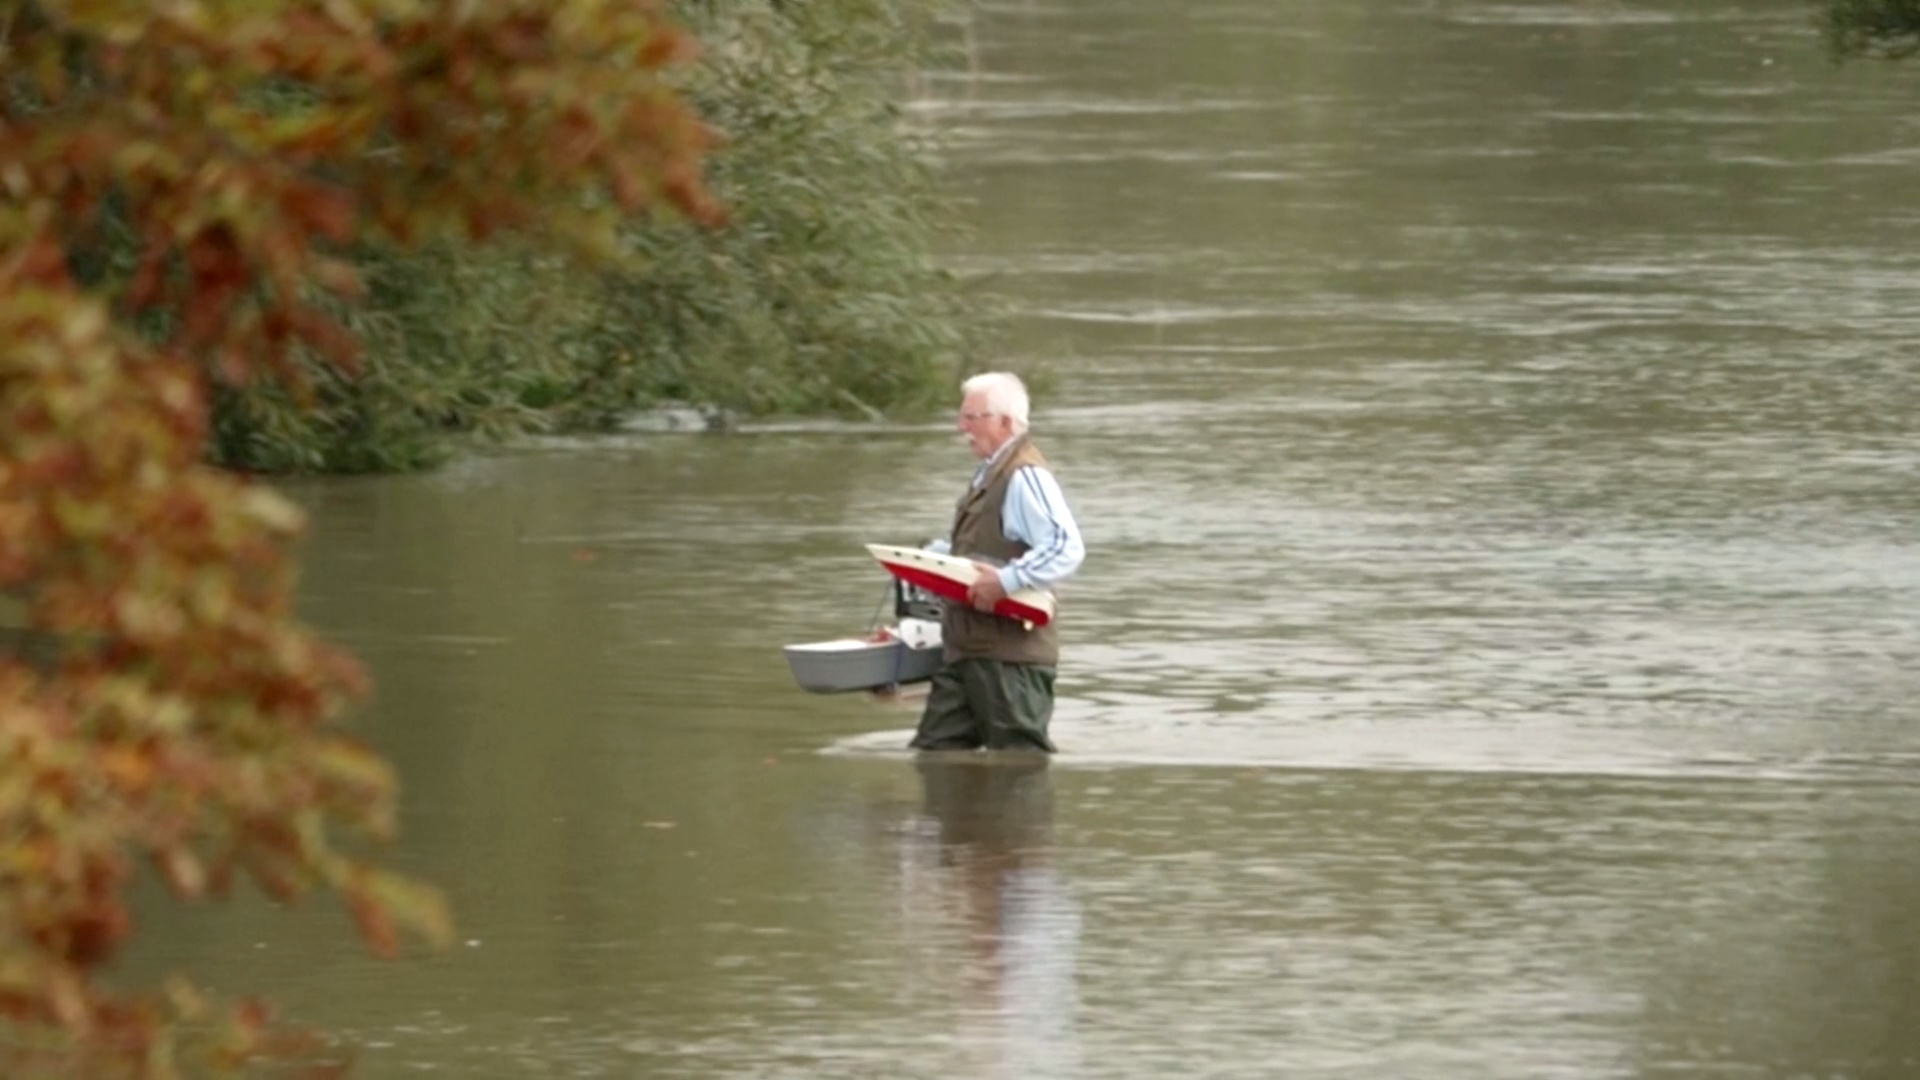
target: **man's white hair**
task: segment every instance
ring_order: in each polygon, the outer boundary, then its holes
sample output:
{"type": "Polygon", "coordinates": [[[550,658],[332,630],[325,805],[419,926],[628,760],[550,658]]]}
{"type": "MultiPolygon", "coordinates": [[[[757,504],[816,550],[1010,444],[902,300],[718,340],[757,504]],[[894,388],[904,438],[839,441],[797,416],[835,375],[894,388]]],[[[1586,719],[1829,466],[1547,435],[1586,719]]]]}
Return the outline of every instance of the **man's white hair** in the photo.
{"type": "Polygon", "coordinates": [[[1015,432],[1025,432],[1028,428],[1030,404],[1028,392],[1019,376],[1009,372],[989,372],[970,377],[962,383],[963,396],[980,395],[986,412],[1009,418],[1015,432]]]}

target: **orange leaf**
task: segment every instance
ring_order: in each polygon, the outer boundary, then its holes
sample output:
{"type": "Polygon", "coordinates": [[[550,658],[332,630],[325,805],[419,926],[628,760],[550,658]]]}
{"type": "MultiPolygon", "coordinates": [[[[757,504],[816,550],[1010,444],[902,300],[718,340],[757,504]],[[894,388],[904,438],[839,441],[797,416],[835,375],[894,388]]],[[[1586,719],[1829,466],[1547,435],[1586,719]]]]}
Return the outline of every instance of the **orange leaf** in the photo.
{"type": "Polygon", "coordinates": [[[324,288],[338,296],[349,299],[359,299],[364,297],[366,291],[364,283],[356,267],[347,261],[323,256],[316,256],[308,263],[308,271],[311,277],[324,288]]]}
{"type": "Polygon", "coordinates": [[[163,240],[150,239],[144,247],[129,282],[125,296],[127,304],[135,311],[140,311],[154,304],[158,298],[163,282],[164,262],[172,247],[163,240]]]}
{"type": "Polygon", "coordinates": [[[350,376],[357,376],[360,372],[359,360],[361,345],[358,339],[330,315],[310,307],[292,309],[291,316],[293,325],[301,338],[317,350],[339,371],[350,376]]]}
{"type": "Polygon", "coordinates": [[[345,243],[353,239],[356,214],[354,201],[346,192],[313,184],[307,184],[288,190],[282,197],[282,211],[302,228],[318,234],[335,243],[345,243]]]}
{"type": "Polygon", "coordinates": [[[400,946],[397,927],[390,913],[372,898],[363,894],[349,896],[348,901],[349,910],[370,950],[383,959],[391,959],[399,956],[400,946]]]}
{"type": "Polygon", "coordinates": [[[204,894],[207,884],[207,875],[202,865],[192,852],[177,846],[170,846],[158,854],[160,866],[168,884],[177,895],[189,898],[197,898],[204,894]]]}

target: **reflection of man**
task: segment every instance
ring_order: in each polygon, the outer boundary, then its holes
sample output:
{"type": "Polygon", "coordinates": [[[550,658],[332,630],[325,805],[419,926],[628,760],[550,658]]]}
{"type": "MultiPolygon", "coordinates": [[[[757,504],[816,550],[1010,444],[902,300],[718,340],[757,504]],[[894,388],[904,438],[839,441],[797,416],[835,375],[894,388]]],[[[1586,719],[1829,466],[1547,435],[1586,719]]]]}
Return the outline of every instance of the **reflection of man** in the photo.
{"type": "Polygon", "coordinates": [[[962,756],[928,755],[914,762],[921,779],[924,813],[937,824],[944,863],[990,864],[1009,867],[1046,860],[1052,841],[1051,777],[1046,756],[1033,752],[985,762],[962,756]]]}
{"type": "Polygon", "coordinates": [[[966,950],[956,981],[969,999],[961,1010],[963,1051],[982,1061],[982,1072],[961,1074],[1025,1080],[1075,1076],[1080,1050],[1073,1032],[1077,1002],[1075,965],[1080,923],[1077,909],[1052,866],[1052,799],[1047,757],[1037,753],[989,757],[924,757],[916,763],[922,781],[925,813],[937,827],[939,871],[935,881],[953,904],[966,950]]]}
{"type": "Polygon", "coordinates": [[[957,426],[981,464],[955,512],[950,553],[975,560],[980,573],[969,591],[969,606],[950,601],[943,606],[942,629],[945,665],[933,678],[912,747],[919,749],[1055,749],[1047,733],[1053,707],[1058,645],[1054,626],[1034,627],[991,613],[995,603],[1021,588],[1046,589],[1077,570],[1085,554],[1077,524],[1045,460],[1027,434],[1029,401],[1024,385],[1012,374],[997,371],[966,380],[957,426]]]}

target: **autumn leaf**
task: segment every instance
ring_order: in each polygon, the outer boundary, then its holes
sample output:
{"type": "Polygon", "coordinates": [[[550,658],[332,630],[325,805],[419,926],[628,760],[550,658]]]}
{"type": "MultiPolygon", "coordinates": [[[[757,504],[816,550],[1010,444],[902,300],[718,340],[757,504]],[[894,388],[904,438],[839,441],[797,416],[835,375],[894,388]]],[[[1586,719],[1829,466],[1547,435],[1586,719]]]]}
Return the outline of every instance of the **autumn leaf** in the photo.
{"type": "Polygon", "coordinates": [[[355,375],[363,345],[338,307],[367,293],[354,259],[363,246],[509,234],[588,257],[613,251],[611,203],[711,217],[717,210],[700,183],[707,130],[663,80],[662,68],[687,56],[689,41],[650,0],[504,0],[467,4],[369,4],[346,0],[258,0],[245,4],[142,4],[45,0],[0,14],[0,152],[0,586],[20,596],[45,655],[0,657],[0,910],[0,1015],[28,1037],[0,1043],[0,1076],[49,1045],[73,1055],[65,1075],[163,1076],[193,1042],[211,1072],[236,1071],[261,1054],[297,1054],[263,1003],[221,1012],[177,979],[152,990],[114,988],[101,977],[134,932],[126,896],[145,865],[184,900],[221,895],[239,874],[281,899],[329,888],[344,903],[369,950],[395,956],[411,938],[444,947],[453,937],[446,903],[434,890],[341,855],[337,838],[387,839],[397,822],[392,767],[343,731],[348,707],[368,690],[364,668],[295,619],[292,553],[306,515],[274,489],[206,466],[213,385],[270,384],[310,401],[310,362],[355,375]]]}

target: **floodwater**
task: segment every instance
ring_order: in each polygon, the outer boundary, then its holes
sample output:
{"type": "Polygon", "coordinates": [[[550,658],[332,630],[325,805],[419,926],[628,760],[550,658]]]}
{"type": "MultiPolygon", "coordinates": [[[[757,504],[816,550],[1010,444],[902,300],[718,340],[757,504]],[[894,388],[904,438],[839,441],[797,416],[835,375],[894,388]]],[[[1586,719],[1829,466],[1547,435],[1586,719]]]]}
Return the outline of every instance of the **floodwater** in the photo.
{"type": "Polygon", "coordinates": [[[976,6],[967,55],[928,79],[913,115],[950,133],[949,176],[974,232],[951,256],[1013,307],[1006,355],[1051,371],[1034,423],[1086,532],[1090,559],[1062,600],[1065,648],[1053,763],[908,758],[913,703],[800,693],[778,647],[865,629],[886,587],[859,545],[934,537],[972,463],[946,426],[779,425],[733,434],[555,442],[407,478],[308,482],[307,613],[369,662],[380,689],[361,727],[403,770],[405,838],[390,858],[446,889],[462,938],[450,953],[385,964],[365,958],[331,904],[155,912],[140,962],[179,967],[225,993],[266,991],[302,1019],[361,1043],[361,1077],[1301,1078],[1305,1079],[1910,1078],[1920,1063],[1920,395],[1914,67],[1828,64],[1798,0],[1183,0],[1009,0],[976,6]]]}

